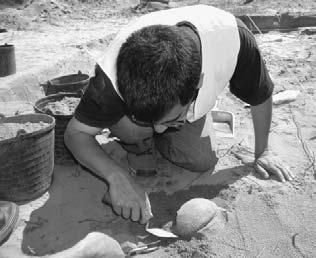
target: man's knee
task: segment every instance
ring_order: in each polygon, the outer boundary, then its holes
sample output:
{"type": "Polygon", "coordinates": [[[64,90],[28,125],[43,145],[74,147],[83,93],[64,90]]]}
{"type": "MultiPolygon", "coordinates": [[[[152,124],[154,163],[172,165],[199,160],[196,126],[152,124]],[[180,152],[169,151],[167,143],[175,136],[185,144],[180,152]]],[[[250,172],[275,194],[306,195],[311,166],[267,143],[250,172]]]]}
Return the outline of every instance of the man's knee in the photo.
{"type": "Polygon", "coordinates": [[[212,172],[213,171],[218,160],[216,153],[212,150],[207,151],[203,152],[194,152],[185,148],[181,148],[178,146],[172,145],[168,140],[164,139],[160,139],[159,141],[156,141],[156,146],[159,151],[162,155],[166,159],[178,166],[184,168],[193,172],[202,173],[208,171],[212,172]]]}
{"type": "Polygon", "coordinates": [[[205,155],[198,157],[194,157],[194,158],[190,160],[190,164],[187,165],[187,169],[193,172],[200,173],[208,172],[212,173],[214,170],[217,163],[218,159],[215,154],[216,153],[209,155],[205,155]]]}

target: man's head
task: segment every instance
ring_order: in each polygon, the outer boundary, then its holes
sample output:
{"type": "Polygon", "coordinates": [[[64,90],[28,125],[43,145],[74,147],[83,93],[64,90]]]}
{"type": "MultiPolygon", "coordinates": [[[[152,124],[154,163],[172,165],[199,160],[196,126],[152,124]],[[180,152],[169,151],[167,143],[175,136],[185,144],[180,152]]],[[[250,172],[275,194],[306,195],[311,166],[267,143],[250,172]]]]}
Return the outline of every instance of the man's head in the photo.
{"type": "Polygon", "coordinates": [[[182,31],[180,27],[175,26],[153,25],[142,29],[133,33],[122,46],[119,52],[117,60],[117,81],[119,90],[126,104],[129,111],[137,120],[152,123],[160,120],[176,105],[186,106],[192,99],[199,81],[201,70],[201,59],[198,47],[190,36],[182,31]]]}

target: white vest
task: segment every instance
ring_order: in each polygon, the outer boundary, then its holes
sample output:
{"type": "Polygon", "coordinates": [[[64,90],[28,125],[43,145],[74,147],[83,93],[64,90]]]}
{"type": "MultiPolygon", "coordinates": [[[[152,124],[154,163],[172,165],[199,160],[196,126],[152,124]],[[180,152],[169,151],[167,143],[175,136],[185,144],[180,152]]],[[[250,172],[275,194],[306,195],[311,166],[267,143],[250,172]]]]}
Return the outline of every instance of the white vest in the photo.
{"type": "Polygon", "coordinates": [[[191,23],[197,28],[201,41],[203,82],[198,94],[196,101],[192,104],[187,115],[187,121],[192,122],[200,118],[209,112],[214,106],[217,97],[228,84],[234,72],[237,61],[240,45],[239,35],[235,17],[231,14],[222,10],[206,5],[196,5],[154,12],[140,17],[130,23],[122,29],[108,47],[104,55],[100,60],[96,60],[99,65],[111,81],[118,95],[122,98],[118,90],[117,81],[116,60],[121,46],[133,32],[147,26],[160,24],[163,25],[175,25],[180,22],[187,21],[191,23]]]}

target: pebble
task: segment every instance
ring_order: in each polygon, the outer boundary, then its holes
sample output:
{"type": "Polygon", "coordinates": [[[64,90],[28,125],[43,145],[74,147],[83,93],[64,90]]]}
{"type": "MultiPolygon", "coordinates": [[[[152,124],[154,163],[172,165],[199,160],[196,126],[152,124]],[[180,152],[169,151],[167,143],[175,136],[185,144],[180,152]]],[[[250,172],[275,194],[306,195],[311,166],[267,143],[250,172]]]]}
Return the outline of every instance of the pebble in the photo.
{"type": "Polygon", "coordinates": [[[158,11],[162,10],[169,9],[169,5],[165,3],[157,2],[148,2],[146,6],[146,7],[148,10],[149,11],[158,11]]]}

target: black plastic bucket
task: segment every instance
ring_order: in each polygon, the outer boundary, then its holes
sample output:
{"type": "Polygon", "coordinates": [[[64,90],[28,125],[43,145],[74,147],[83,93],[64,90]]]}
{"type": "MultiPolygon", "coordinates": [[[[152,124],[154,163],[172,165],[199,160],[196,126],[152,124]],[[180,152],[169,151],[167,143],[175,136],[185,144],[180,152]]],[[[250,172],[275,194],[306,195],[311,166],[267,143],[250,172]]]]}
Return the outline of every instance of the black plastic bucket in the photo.
{"type": "Polygon", "coordinates": [[[14,45],[4,44],[6,45],[0,45],[0,77],[4,77],[16,73],[15,51],[14,45]]]}
{"type": "Polygon", "coordinates": [[[78,74],[71,74],[55,78],[47,81],[47,83],[44,87],[44,89],[45,95],[49,95],[54,94],[65,92],[70,93],[77,93],[82,92],[85,90],[89,83],[89,76],[86,74],[82,74],[79,70],[78,74]],[[46,86],[46,91],[45,89],[46,86]]]}
{"type": "Polygon", "coordinates": [[[65,145],[64,140],[64,134],[67,126],[73,115],[59,115],[48,112],[45,108],[48,103],[62,100],[65,97],[75,97],[80,98],[81,96],[80,94],[72,93],[58,93],[60,94],[55,94],[44,97],[35,102],[34,106],[35,112],[40,113],[46,114],[50,115],[54,117],[56,122],[55,129],[55,164],[72,164],[76,161],[73,156],[65,145]]]}
{"type": "Polygon", "coordinates": [[[33,200],[45,193],[51,185],[53,175],[54,161],[54,133],[55,119],[47,114],[31,114],[21,115],[10,117],[5,117],[0,119],[0,123],[34,123],[43,122],[49,124],[38,131],[27,133],[18,134],[15,138],[6,139],[0,141],[0,200],[4,200],[21,202],[33,200]]]}

